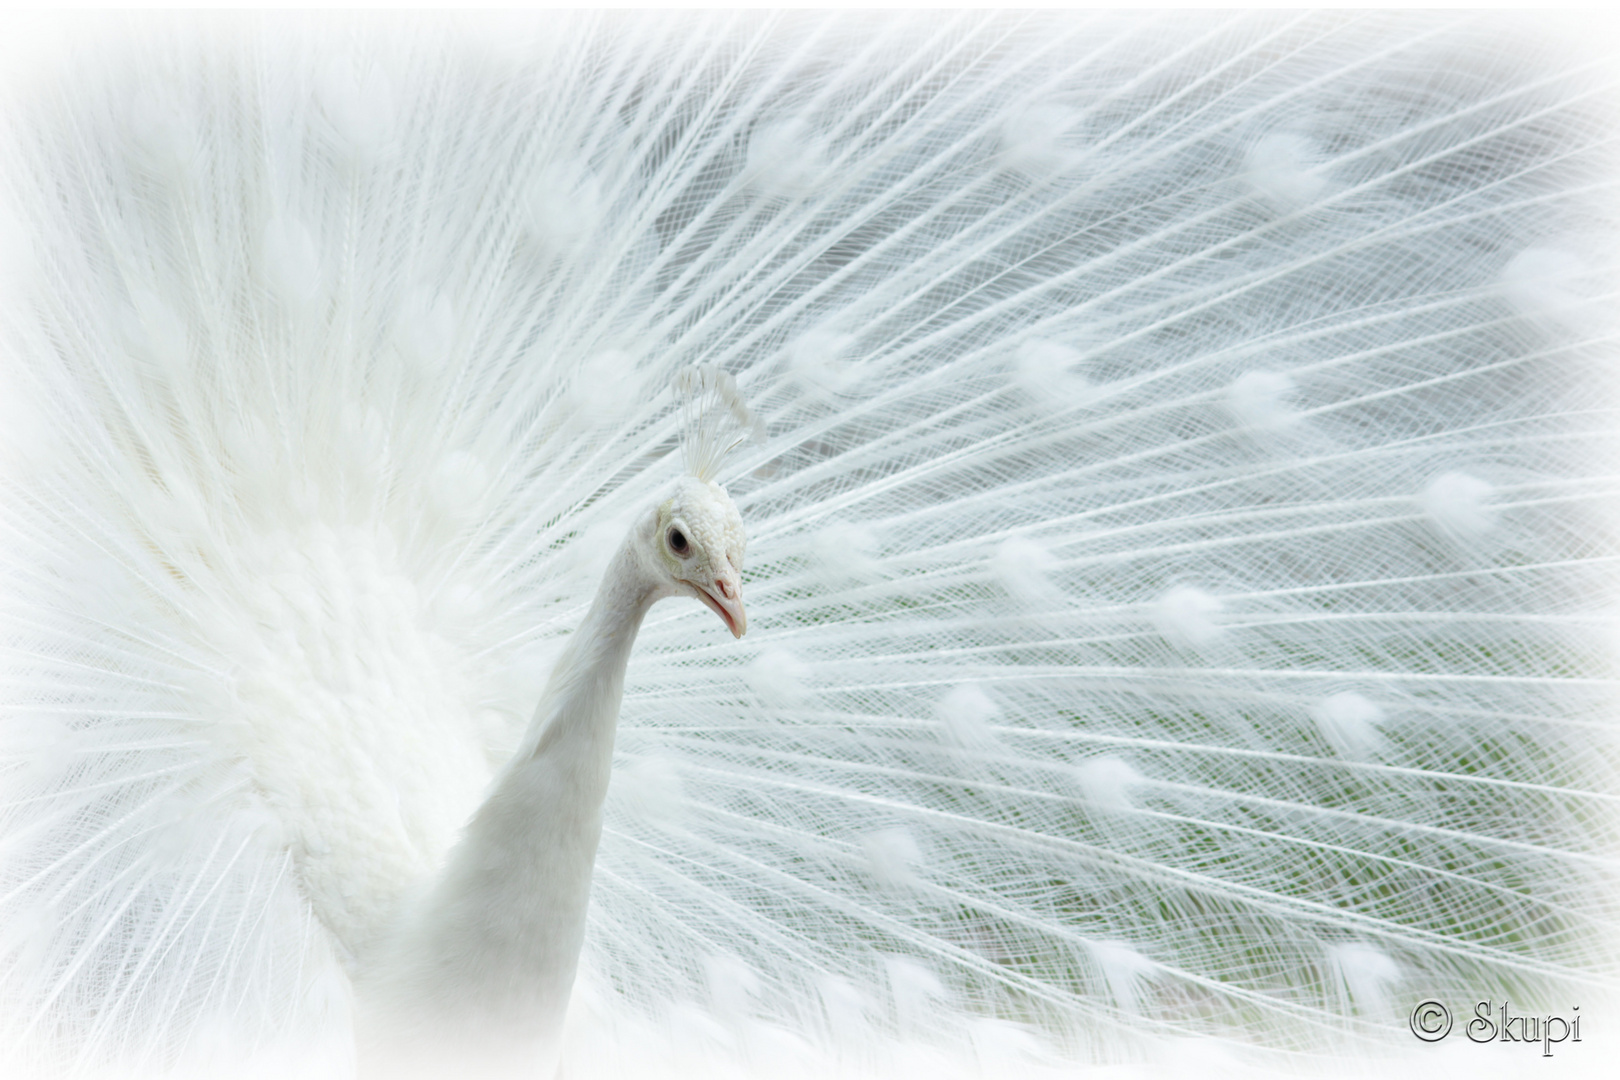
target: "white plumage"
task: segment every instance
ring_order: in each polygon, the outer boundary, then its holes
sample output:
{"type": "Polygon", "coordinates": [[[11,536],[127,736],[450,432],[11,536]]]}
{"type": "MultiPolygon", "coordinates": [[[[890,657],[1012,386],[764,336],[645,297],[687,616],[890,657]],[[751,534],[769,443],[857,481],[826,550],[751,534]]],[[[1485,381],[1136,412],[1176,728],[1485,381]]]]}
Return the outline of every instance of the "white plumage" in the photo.
{"type": "Polygon", "coordinates": [[[683,469],[675,373],[697,362],[731,372],[765,427],[720,470],[748,529],[750,634],[739,643],[694,603],[648,615],[631,658],[564,1057],[565,1074],[1011,1074],[1062,1063],[1148,1060],[1192,1036],[1198,1063],[1413,1044],[1404,1018],[1416,1001],[1498,998],[1550,1013],[1613,995],[1615,960],[1612,96],[1596,58],[1509,21],[1434,15],[694,16],[442,23],[150,26],[28,89],[5,114],[0,215],[0,578],[0,1069],[12,1074],[348,1074],[372,955],[421,899],[514,747],[622,538],[683,469]]]}

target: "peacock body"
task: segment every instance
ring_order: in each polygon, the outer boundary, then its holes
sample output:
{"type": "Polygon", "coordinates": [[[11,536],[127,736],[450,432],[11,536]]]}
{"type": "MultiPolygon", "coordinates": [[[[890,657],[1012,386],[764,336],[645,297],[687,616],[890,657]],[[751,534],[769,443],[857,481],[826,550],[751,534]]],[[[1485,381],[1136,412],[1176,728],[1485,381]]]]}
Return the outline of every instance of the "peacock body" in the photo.
{"type": "Polygon", "coordinates": [[[4,115],[1,331],[0,1067],[7,1075],[352,1073],[356,984],[401,911],[410,911],[511,753],[630,520],[678,475],[682,418],[669,384],[694,362],[731,372],[765,427],[723,477],[748,527],[750,636],[738,643],[695,604],[649,614],[630,660],[564,1073],[968,1074],[1147,1059],[1188,1037],[1238,1057],[1409,1048],[1412,1003],[1505,998],[1550,1012],[1613,994],[1616,938],[1611,94],[1597,58],[1497,18],[1377,15],[768,16],[544,17],[525,24],[133,25],[137,37],[34,87],[4,115]]]}

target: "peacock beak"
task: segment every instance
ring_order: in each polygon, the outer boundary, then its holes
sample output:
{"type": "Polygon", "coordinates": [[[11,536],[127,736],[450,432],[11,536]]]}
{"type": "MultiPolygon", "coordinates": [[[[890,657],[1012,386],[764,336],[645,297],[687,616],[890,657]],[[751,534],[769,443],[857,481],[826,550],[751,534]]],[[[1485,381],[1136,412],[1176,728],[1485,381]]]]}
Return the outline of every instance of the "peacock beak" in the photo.
{"type": "Polygon", "coordinates": [[[729,569],[716,575],[710,586],[697,586],[696,591],[700,599],[720,616],[735,638],[740,638],[745,634],[747,626],[746,614],[740,595],[740,578],[735,571],[729,569]]]}

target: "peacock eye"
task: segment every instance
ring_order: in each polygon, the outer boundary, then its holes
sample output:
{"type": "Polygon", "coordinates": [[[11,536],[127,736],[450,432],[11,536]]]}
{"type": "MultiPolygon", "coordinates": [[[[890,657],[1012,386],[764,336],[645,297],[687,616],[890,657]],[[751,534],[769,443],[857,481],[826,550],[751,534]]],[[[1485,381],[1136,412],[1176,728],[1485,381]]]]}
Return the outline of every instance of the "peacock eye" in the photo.
{"type": "Polygon", "coordinates": [[[669,547],[678,555],[685,556],[689,551],[689,541],[679,528],[671,528],[667,536],[669,547]]]}

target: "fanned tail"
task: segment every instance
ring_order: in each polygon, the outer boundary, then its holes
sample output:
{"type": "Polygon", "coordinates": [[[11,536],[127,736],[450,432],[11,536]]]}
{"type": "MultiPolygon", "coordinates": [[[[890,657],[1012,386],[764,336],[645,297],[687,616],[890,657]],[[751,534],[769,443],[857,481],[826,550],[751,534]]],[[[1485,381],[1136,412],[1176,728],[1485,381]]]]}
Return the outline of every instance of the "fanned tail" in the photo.
{"type": "Polygon", "coordinates": [[[685,466],[701,477],[755,421],[730,409],[744,395],[769,437],[727,459],[749,535],[749,637],[739,645],[699,609],[656,609],[631,661],[568,1067],[635,1072],[727,1058],[757,1070],[808,1054],[849,1072],[1134,1059],[1174,1035],[1293,1053],[1405,1040],[1413,1002],[1506,999],[1549,1011],[1615,991],[1614,597],[1612,93],[1598,64],[1504,22],[1438,15],[1010,16],[951,13],[936,18],[724,15],[556,20],[447,44],[438,24],[347,24],[343,33],[175,32],[71,75],[7,119],[1,362],[0,1062],[29,1072],[175,1069],[248,1056],[286,1064],[313,1032],[333,1073],[348,1069],[347,913],[396,901],[392,884],[432,863],[521,729],[562,637],[578,620],[619,522],[685,466]],[[288,807],[392,806],[396,781],[322,771],[345,739],[385,738],[405,713],[446,732],[412,756],[456,776],[430,818],[398,817],[398,866],[288,807]],[[707,420],[686,419],[666,388],[693,364],[688,391],[707,420]]]}

